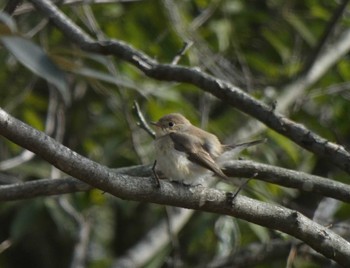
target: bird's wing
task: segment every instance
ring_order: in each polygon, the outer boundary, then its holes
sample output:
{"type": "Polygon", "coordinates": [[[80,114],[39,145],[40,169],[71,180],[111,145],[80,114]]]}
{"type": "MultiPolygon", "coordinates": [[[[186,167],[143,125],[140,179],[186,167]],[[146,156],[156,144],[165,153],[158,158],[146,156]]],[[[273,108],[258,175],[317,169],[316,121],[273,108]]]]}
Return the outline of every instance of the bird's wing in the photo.
{"type": "Polygon", "coordinates": [[[174,144],[174,148],[179,151],[186,153],[189,160],[201,166],[210,170],[215,173],[219,177],[227,179],[227,177],[216,163],[204,146],[201,142],[200,139],[195,136],[184,133],[173,132],[169,134],[174,144]]]}

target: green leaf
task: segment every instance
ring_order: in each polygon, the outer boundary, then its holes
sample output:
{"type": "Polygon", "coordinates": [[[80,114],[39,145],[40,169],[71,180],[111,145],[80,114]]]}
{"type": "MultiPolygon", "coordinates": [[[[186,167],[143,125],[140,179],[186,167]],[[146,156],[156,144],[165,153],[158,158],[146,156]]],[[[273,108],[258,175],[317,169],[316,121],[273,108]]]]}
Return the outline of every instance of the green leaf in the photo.
{"type": "Polygon", "coordinates": [[[349,80],[350,76],[350,65],[348,61],[344,60],[345,61],[340,61],[337,65],[337,69],[339,72],[339,73],[341,76],[345,81],[349,80]]]}
{"type": "Polygon", "coordinates": [[[44,130],[44,126],[43,121],[40,117],[38,113],[32,109],[26,109],[24,112],[23,116],[25,121],[26,122],[30,125],[37,129],[42,131],[44,130]]]}
{"type": "Polygon", "coordinates": [[[95,69],[90,68],[86,67],[84,67],[77,70],[74,70],[73,72],[89,78],[93,78],[102,81],[114,84],[120,86],[128,88],[130,88],[138,90],[137,86],[134,82],[129,79],[120,77],[116,77],[108,73],[102,72],[95,69]]]}
{"type": "Polygon", "coordinates": [[[296,14],[288,13],[289,14],[285,16],[286,21],[290,23],[290,24],[310,46],[311,47],[313,47],[316,43],[316,38],[315,38],[313,33],[309,29],[306,23],[303,22],[296,14]]]}
{"type": "Polygon", "coordinates": [[[231,22],[227,20],[222,20],[214,22],[211,25],[212,30],[216,33],[218,41],[219,49],[219,51],[224,51],[228,49],[229,47],[232,28],[231,22]]]}
{"type": "Polygon", "coordinates": [[[67,81],[64,72],[60,69],[57,66],[48,56],[44,50],[31,41],[26,39],[19,36],[2,36],[1,40],[4,46],[13,54],[16,59],[33,72],[55,86],[58,90],[62,97],[66,105],[70,105],[70,94],[67,81]]]}
{"type": "Polygon", "coordinates": [[[290,157],[294,162],[294,163],[298,163],[299,158],[298,147],[291,141],[282,135],[274,131],[270,130],[268,130],[268,135],[270,139],[274,141],[285,151],[286,155],[290,157]]]}
{"type": "Polygon", "coordinates": [[[289,58],[291,54],[290,49],[278,35],[272,31],[267,29],[266,29],[262,31],[263,34],[266,39],[271,45],[278,53],[282,59],[284,61],[285,61],[289,58]]]}

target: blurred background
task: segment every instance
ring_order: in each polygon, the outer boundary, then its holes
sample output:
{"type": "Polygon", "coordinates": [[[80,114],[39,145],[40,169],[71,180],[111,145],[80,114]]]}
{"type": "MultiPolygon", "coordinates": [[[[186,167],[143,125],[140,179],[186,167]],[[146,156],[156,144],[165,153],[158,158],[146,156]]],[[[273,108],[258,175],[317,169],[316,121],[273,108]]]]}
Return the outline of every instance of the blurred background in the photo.
{"type": "MultiPolygon", "coordinates": [[[[350,11],[346,6],[348,1],[322,0],[291,1],[271,0],[216,0],[170,1],[114,0],[94,1],[66,0],[56,4],[75,23],[90,35],[100,41],[112,38],[124,41],[160,62],[196,67],[218,78],[226,80],[327,139],[347,147],[350,141],[349,106],[350,91],[350,65],[348,52],[339,57],[337,45],[344,41],[350,22],[350,11]],[[317,61],[325,55],[335,62],[330,65],[317,61]]],[[[147,77],[133,66],[115,57],[88,53],[78,48],[27,1],[19,4],[10,17],[4,9],[10,1],[1,0],[0,5],[0,92],[0,106],[15,117],[53,137],[76,152],[111,168],[154,163],[152,138],[137,124],[139,120],[135,112],[135,100],[148,121],[155,120],[170,112],[180,112],[190,119],[192,123],[214,133],[225,143],[243,142],[262,137],[268,138],[268,142],[243,151],[241,158],[301,171],[345,182],[348,176],[327,162],[302,149],[289,140],[214,97],[191,85],[153,80],[147,77]]],[[[146,235],[160,228],[169,214],[163,206],[122,200],[96,190],[91,191],[0,203],[0,267],[56,268],[63,267],[122,267],[120,260],[128,258],[129,250],[139,250],[140,261],[144,252],[134,247],[140,243],[147,243],[146,235]]],[[[156,250],[150,244],[147,248],[150,257],[139,263],[139,267],[285,267],[292,257],[294,267],[330,267],[331,263],[287,235],[234,218],[202,212],[191,212],[182,225],[163,246],[156,250]]],[[[302,192],[251,179],[241,194],[257,199],[295,209],[310,217],[316,212],[329,217],[321,224],[333,224],[348,233],[349,205],[308,193],[302,192]],[[320,200],[327,212],[318,210],[320,200]]],[[[0,184],[6,184],[51,178],[68,177],[40,158],[0,137],[0,184]]],[[[235,187],[221,183],[216,187],[233,192],[235,187]]],[[[172,216],[184,213],[174,209],[172,216]]]]}

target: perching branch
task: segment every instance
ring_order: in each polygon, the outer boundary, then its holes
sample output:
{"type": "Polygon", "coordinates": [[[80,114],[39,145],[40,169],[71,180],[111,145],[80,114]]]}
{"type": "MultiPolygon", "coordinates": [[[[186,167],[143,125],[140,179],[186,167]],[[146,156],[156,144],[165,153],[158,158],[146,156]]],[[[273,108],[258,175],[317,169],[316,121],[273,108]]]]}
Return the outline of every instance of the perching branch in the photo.
{"type": "Polygon", "coordinates": [[[214,189],[198,186],[187,188],[180,185],[162,182],[160,188],[155,188],[151,179],[135,177],[115,173],[110,169],[86,158],[69,149],[43,133],[10,116],[4,110],[0,109],[0,134],[19,145],[35,153],[64,172],[83,181],[88,184],[123,199],[154,203],[175,206],[234,216],[251,222],[287,233],[303,241],[320,253],[344,266],[350,266],[350,243],[330,230],[312,221],[298,212],[279,206],[258,201],[242,196],[237,196],[233,201],[232,194],[214,189]]]}
{"type": "MultiPolygon", "coordinates": [[[[35,180],[22,183],[17,183],[2,185],[0,187],[0,201],[10,201],[26,199],[56,195],[60,195],[70,193],[87,191],[93,189],[91,185],[84,183],[84,182],[71,177],[66,178],[48,179],[35,180]]],[[[119,176],[126,175],[136,177],[147,177],[151,176],[151,166],[133,166],[133,167],[113,169],[112,171],[119,176]]]]}
{"type": "MultiPolygon", "coordinates": [[[[323,196],[330,197],[345,202],[350,203],[350,186],[346,184],[321,177],[301,172],[245,160],[236,160],[229,163],[225,168],[225,173],[231,177],[237,177],[258,179],[267,182],[290,188],[297,189],[301,191],[317,193],[323,196]]],[[[57,195],[82,191],[87,191],[93,188],[89,185],[73,178],[60,178],[53,180],[49,179],[45,179],[20,183],[5,185],[0,186],[0,201],[7,201],[33,198],[43,196],[57,195]]],[[[152,177],[152,165],[144,165],[142,166],[137,166],[114,169],[112,171],[116,174],[121,175],[125,175],[142,178],[152,177]]]]}
{"type": "Polygon", "coordinates": [[[249,161],[244,161],[231,161],[229,165],[225,167],[225,173],[229,176],[234,176],[258,179],[268,182],[291,188],[295,188],[307,192],[311,192],[320,194],[324,196],[331,197],[346,202],[350,202],[350,185],[321,177],[283,168],[273,166],[249,161]]]}
{"type": "MultiPolygon", "coordinates": [[[[77,26],[55,6],[50,1],[42,0],[30,0],[44,15],[49,17],[54,24],[73,42],[86,51],[108,55],[113,55],[133,65],[143,72],[149,77],[164,81],[174,81],[192,84],[213,95],[243,112],[259,120],[272,129],[287,137],[303,148],[329,160],[330,162],[349,173],[350,173],[350,153],[341,146],[327,140],[314,133],[302,125],[294,122],[274,111],[268,106],[249,95],[231,84],[209,75],[195,68],[190,68],[182,66],[176,66],[169,64],[161,64],[154,60],[144,53],[121,41],[113,40],[98,42],[94,40],[77,26]]],[[[343,38],[348,40],[350,35],[350,29],[343,33],[343,38]]]]}

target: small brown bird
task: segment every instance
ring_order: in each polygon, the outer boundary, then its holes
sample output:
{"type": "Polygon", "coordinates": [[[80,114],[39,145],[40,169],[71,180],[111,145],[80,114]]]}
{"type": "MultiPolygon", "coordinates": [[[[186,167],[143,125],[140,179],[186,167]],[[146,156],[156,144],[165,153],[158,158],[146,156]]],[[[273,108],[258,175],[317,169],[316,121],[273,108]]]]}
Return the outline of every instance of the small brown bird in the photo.
{"type": "Polygon", "coordinates": [[[157,121],[150,123],[156,126],[156,137],[155,141],[156,163],[155,169],[162,172],[167,178],[185,183],[191,184],[198,181],[199,178],[209,174],[214,174],[219,177],[226,179],[227,177],[223,172],[219,164],[221,162],[220,158],[228,151],[241,147],[243,148],[262,142],[261,140],[234,145],[222,145],[216,136],[197,127],[192,125],[189,120],[179,113],[173,113],[164,116],[157,121]]]}

